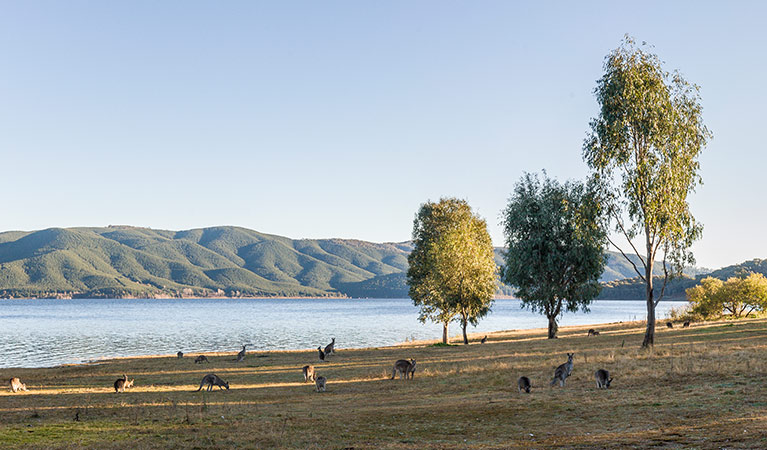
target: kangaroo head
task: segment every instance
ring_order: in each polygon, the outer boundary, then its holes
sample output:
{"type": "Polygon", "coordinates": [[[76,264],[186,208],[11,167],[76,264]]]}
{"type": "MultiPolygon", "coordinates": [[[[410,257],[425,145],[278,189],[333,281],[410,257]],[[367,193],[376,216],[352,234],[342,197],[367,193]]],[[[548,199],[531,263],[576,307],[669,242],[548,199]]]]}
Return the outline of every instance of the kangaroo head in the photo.
{"type": "Polygon", "coordinates": [[[226,382],[222,384],[224,385],[223,386],[228,390],[229,390],[229,384],[230,383],[226,382]]]}
{"type": "Polygon", "coordinates": [[[611,383],[613,379],[612,377],[610,378],[606,381],[606,388],[609,388],[611,383]]]}
{"type": "Polygon", "coordinates": [[[575,353],[567,353],[568,358],[568,362],[571,362],[573,360],[574,354],[575,353]]]}

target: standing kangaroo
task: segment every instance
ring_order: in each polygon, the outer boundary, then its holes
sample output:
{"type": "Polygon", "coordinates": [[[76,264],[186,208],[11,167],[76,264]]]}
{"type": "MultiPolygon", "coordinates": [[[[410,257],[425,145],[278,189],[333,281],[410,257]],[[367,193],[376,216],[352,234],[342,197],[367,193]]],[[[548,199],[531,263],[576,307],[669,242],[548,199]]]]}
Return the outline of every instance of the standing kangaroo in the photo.
{"type": "Polygon", "coordinates": [[[329,344],[324,348],[324,352],[325,356],[329,356],[335,353],[334,351],[335,339],[336,338],[332,338],[332,342],[329,344]]]}
{"type": "Polygon", "coordinates": [[[318,346],[319,360],[321,362],[325,360],[325,354],[323,351],[321,346],[318,346]]]}
{"type": "Polygon", "coordinates": [[[669,321],[669,322],[666,323],[667,328],[673,328],[673,323],[669,321]]]}
{"type": "Polygon", "coordinates": [[[206,375],[201,381],[200,386],[197,390],[198,392],[202,389],[204,385],[208,384],[207,391],[211,391],[214,385],[218,386],[221,389],[225,388],[229,391],[229,384],[216,375],[211,373],[206,375]]]}
{"type": "Polygon", "coordinates": [[[26,384],[22,383],[20,379],[16,377],[12,377],[14,378],[10,378],[9,382],[11,390],[15,393],[19,391],[27,391],[26,384]]]}
{"type": "Polygon", "coordinates": [[[396,361],[393,368],[392,375],[390,379],[395,379],[397,373],[401,374],[400,375],[400,379],[404,379],[407,380],[408,378],[413,379],[416,366],[416,362],[414,358],[409,360],[400,360],[396,361]]]}
{"type": "Polygon", "coordinates": [[[602,389],[602,388],[606,389],[610,387],[610,384],[613,379],[610,376],[608,371],[604,369],[598,369],[595,373],[596,384],[598,389],[602,389]]]}
{"type": "Polygon", "coordinates": [[[482,344],[483,344],[487,342],[487,338],[489,337],[485,336],[480,340],[481,345],[482,344]]]}
{"type": "Polygon", "coordinates": [[[691,322],[688,320],[683,323],[683,328],[686,328],[690,326],[691,322]]]}
{"type": "Polygon", "coordinates": [[[302,368],[305,381],[306,382],[312,381],[313,382],[315,381],[316,375],[314,368],[312,365],[307,365],[302,368]]]}
{"type": "Polygon", "coordinates": [[[244,360],[246,355],[246,345],[242,345],[242,350],[238,353],[237,357],[236,362],[240,362],[244,360]]]}
{"type": "Polygon", "coordinates": [[[315,381],[316,389],[317,392],[325,392],[327,380],[324,376],[318,376],[315,381]]]}
{"type": "Polygon", "coordinates": [[[523,391],[527,393],[530,393],[531,387],[531,383],[529,378],[525,376],[523,376],[518,379],[518,388],[520,394],[523,391]]]}
{"type": "Polygon", "coordinates": [[[559,381],[560,386],[564,388],[566,378],[570,376],[573,368],[573,359],[574,353],[567,353],[568,359],[566,363],[562,364],[555,369],[554,377],[549,385],[554,386],[559,381]]]}
{"type": "Polygon", "coordinates": [[[128,380],[127,375],[123,374],[123,378],[117,379],[114,383],[114,388],[116,393],[121,392],[125,392],[125,389],[132,387],[135,379],[128,380]]]}
{"type": "Polygon", "coordinates": [[[178,359],[182,359],[184,355],[183,352],[179,351],[178,353],[177,351],[177,357],[178,359]]]}

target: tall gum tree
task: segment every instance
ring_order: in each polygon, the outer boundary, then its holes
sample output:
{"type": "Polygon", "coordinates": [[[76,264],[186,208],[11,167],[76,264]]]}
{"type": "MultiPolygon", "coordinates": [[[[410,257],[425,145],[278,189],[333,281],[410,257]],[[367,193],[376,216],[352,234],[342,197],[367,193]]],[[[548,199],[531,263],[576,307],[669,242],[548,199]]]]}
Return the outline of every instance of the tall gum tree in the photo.
{"type": "Polygon", "coordinates": [[[536,175],[526,174],[516,185],[503,216],[503,223],[507,250],[502,271],[502,280],[515,288],[523,306],[545,315],[548,320],[548,339],[556,338],[558,328],[557,319],[565,311],[588,310],[588,305],[600,292],[599,278],[603,273],[606,260],[606,229],[597,195],[592,186],[571,182],[561,184],[545,177],[542,183],[536,175]]]}
{"type": "Polygon", "coordinates": [[[415,305],[420,307],[419,319],[423,322],[428,319],[443,324],[443,343],[448,343],[448,324],[457,318],[462,326],[464,343],[468,343],[466,328],[468,323],[474,324],[490,310],[497,283],[497,270],[492,243],[484,220],[473,214],[467,202],[453,198],[445,198],[436,203],[428,202],[422,205],[415,218],[413,232],[414,249],[408,257],[409,267],[407,274],[409,294],[415,305]]]}
{"type": "Polygon", "coordinates": [[[647,325],[642,347],[654,346],[656,307],[663,297],[668,281],[681,273],[685,265],[694,264],[694,258],[690,250],[692,243],[701,236],[702,227],[691,214],[687,199],[700,181],[698,157],[712,135],[702,122],[699,87],[686,81],[678,72],[670,73],[664,71],[658,56],[646,50],[647,44],[638,47],[633,38],[627,35],[621,45],[607,56],[604,63],[604,75],[598,80],[595,95],[600,106],[599,115],[590,122],[590,132],[584,143],[583,156],[591,171],[592,177],[603,186],[604,209],[618,233],[624,236],[631,251],[639,257],[641,268],[634,264],[612,237],[609,242],[626,257],[646,287],[647,325]],[[659,254],[663,263],[662,288],[657,293],[652,270],[659,254]]]}

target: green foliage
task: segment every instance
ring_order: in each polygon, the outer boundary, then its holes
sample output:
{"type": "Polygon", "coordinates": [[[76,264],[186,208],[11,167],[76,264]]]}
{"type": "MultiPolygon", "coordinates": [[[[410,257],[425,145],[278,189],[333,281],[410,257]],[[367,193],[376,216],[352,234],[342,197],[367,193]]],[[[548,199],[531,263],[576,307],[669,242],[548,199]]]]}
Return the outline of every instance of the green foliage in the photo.
{"type": "Polygon", "coordinates": [[[420,309],[420,321],[431,320],[443,324],[443,342],[447,342],[447,324],[459,315],[464,331],[464,340],[466,344],[465,329],[467,323],[475,323],[489,311],[496,288],[497,272],[492,244],[485,221],[473,214],[470,207],[465,201],[447,197],[437,203],[429,202],[422,205],[414,222],[413,237],[414,247],[408,258],[409,266],[407,277],[410,298],[420,309]]]}
{"type": "Polygon", "coordinates": [[[598,280],[604,269],[606,258],[604,251],[606,243],[606,231],[600,219],[600,207],[594,191],[588,187],[578,183],[560,183],[545,177],[542,183],[535,175],[527,174],[516,184],[514,192],[504,213],[503,225],[508,251],[502,273],[503,281],[516,287],[518,297],[522,300],[523,306],[545,315],[549,320],[549,338],[556,338],[556,319],[564,310],[577,311],[579,307],[586,311],[591,300],[598,295],[600,288],[598,280]]]}
{"type": "MultiPolygon", "coordinates": [[[[600,108],[600,114],[590,122],[591,133],[584,143],[583,156],[594,176],[603,186],[606,212],[629,243],[640,235],[644,237],[646,251],[641,255],[643,270],[636,273],[647,285],[648,323],[644,346],[653,344],[655,320],[654,311],[658,301],[663,297],[665,285],[669,278],[681,273],[684,266],[695,263],[689,247],[701,236],[702,228],[690,212],[687,198],[700,181],[698,157],[711,134],[702,123],[699,88],[689,83],[677,72],[670,74],[664,70],[657,56],[636,46],[634,40],[627,36],[621,46],[607,56],[604,66],[605,73],[597,83],[595,92],[600,108]],[[652,268],[659,252],[663,253],[664,283],[659,296],[654,293],[652,268]]],[[[631,244],[635,254],[640,257],[640,252],[631,244]]]]}
{"type": "Polygon", "coordinates": [[[687,290],[687,297],[692,306],[692,312],[706,318],[712,318],[717,317],[726,312],[735,318],[745,317],[755,311],[767,311],[767,278],[759,273],[752,273],[744,277],[732,277],[724,281],[710,277],[703,279],[700,284],[687,290]]]}

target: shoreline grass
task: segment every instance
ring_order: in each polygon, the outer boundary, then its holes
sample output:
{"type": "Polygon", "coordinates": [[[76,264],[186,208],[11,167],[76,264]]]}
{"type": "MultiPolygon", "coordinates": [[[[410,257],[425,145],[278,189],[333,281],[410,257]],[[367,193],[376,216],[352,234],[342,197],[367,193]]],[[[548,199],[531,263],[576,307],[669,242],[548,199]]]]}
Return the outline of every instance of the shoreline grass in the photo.
{"type": "Polygon", "coordinates": [[[488,333],[488,343],[479,345],[477,334],[469,346],[434,347],[434,341],[407,342],[396,346],[364,349],[343,349],[323,363],[317,362],[316,350],[257,352],[259,359],[250,351],[244,363],[233,362],[234,353],[207,354],[211,364],[193,364],[194,353],[178,360],[174,355],[100,360],[96,363],[33,369],[0,369],[3,381],[18,375],[27,385],[29,392],[12,394],[7,385],[0,390],[0,446],[10,448],[157,448],[628,448],[759,448],[767,441],[767,318],[693,324],[691,328],[658,329],[655,348],[640,350],[644,328],[641,322],[561,327],[559,339],[547,340],[545,329],[488,333]],[[565,352],[575,352],[574,370],[565,388],[548,387],[555,367],[566,360],[565,352]],[[416,358],[418,367],[413,381],[389,380],[395,359],[416,358]],[[311,364],[328,379],[327,393],[317,393],[301,376],[301,366],[311,364]],[[212,371],[230,383],[230,391],[195,392],[203,376],[212,371]],[[596,390],[593,373],[598,367],[608,369],[615,378],[609,390],[596,390]],[[124,373],[136,380],[136,387],[117,395],[111,384],[124,373]],[[529,395],[517,393],[516,380],[522,374],[531,378],[534,390],[529,395]],[[598,328],[601,336],[587,337],[588,328],[598,328]]]}

